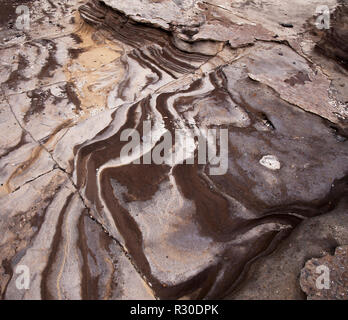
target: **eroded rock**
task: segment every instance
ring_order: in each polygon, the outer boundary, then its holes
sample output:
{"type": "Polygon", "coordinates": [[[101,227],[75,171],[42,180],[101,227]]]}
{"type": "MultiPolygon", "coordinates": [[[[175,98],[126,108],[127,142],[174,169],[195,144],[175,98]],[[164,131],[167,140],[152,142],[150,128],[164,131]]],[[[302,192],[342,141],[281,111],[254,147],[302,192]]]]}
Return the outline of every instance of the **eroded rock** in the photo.
{"type": "MultiPolygon", "coordinates": [[[[298,10],[294,4],[280,1],[135,1],[131,3],[115,0],[53,3],[40,0],[29,3],[35,19],[30,31],[22,32],[20,38],[2,26],[0,37],[8,37],[1,47],[1,130],[10,132],[0,140],[1,218],[1,296],[7,299],[84,299],[219,298],[230,297],[243,286],[258,284],[257,279],[250,285],[248,271],[260,258],[264,259],[302,224],[348,208],[342,200],[347,195],[348,148],[344,86],[338,92],[335,80],[345,82],[348,77],[334,60],[328,63],[313,58],[315,42],[306,36],[308,19],[314,15],[317,1],[309,1],[298,10]],[[194,135],[209,129],[227,130],[227,144],[217,146],[227,159],[225,171],[215,176],[216,165],[199,163],[194,135]],[[162,164],[135,164],[133,160],[143,162],[160,144],[167,132],[174,136],[178,130],[178,141],[171,141],[172,150],[182,150],[184,138],[190,140],[190,158],[180,155],[162,164]],[[154,132],[153,140],[146,135],[142,141],[152,142],[124,161],[120,152],[127,142],[120,138],[126,128],[143,133],[147,120],[154,132]],[[22,264],[32,270],[30,291],[20,291],[16,286],[16,268],[22,264]],[[281,27],[290,22],[294,28],[281,27]],[[180,163],[183,158],[194,163],[180,163]]],[[[303,254],[296,255],[296,269],[303,267],[303,254]]],[[[288,256],[283,256],[278,264],[285,267],[288,256]]],[[[298,297],[285,290],[282,297],[298,297]]],[[[295,285],[296,274],[286,284],[295,285]]],[[[330,1],[329,5],[334,8],[337,1],[330,1]]]]}

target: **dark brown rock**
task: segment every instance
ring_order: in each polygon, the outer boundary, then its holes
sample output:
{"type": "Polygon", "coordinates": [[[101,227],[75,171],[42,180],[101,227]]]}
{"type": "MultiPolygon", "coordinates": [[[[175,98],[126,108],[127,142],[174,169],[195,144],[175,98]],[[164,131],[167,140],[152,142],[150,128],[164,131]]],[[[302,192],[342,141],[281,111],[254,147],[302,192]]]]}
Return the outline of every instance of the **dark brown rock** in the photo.
{"type": "Polygon", "coordinates": [[[326,30],[324,36],[316,46],[322,51],[328,56],[335,59],[344,65],[348,69],[348,2],[345,0],[340,0],[339,5],[331,16],[330,28],[326,30]]]}

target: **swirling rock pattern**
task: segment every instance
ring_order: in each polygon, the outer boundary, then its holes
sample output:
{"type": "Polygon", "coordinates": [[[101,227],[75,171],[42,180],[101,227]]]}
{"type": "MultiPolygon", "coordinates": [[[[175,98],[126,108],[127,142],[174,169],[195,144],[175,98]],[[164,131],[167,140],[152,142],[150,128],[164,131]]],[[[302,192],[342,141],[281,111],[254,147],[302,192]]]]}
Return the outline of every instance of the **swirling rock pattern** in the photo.
{"type": "MultiPolygon", "coordinates": [[[[5,299],[188,299],[226,298],[242,287],[250,269],[257,260],[264,259],[302,222],[332,212],[338,207],[346,211],[348,172],[347,108],[342,87],[327,75],[339,73],[341,79],[348,79],[340,64],[318,65],[315,50],[302,50],[310,40],[303,37],[307,30],[301,25],[288,32],[275,25],[272,6],[280,5],[278,1],[269,1],[267,9],[257,18],[252,12],[262,9],[262,3],[237,1],[232,5],[222,1],[135,1],[130,6],[123,1],[106,0],[83,3],[62,1],[56,5],[48,1],[40,0],[29,5],[37,8],[33,30],[23,33],[20,40],[7,29],[0,34],[10,38],[1,49],[1,98],[0,128],[9,133],[0,142],[0,221],[1,296],[5,299]],[[165,132],[177,133],[179,139],[210,129],[228,129],[228,170],[221,175],[210,174],[215,166],[198,164],[197,144],[192,144],[193,163],[135,164],[133,160],[143,162],[161,143],[165,132]],[[152,143],[127,162],[121,161],[121,150],[127,143],[120,137],[126,128],[144,132],[146,120],[156,133],[152,143]],[[48,28],[47,36],[38,36],[38,25],[45,26],[49,10],[65,17],[61,24],[63,34],[56,35],[56,28],[48,28]],[[30,288],[18,290],[17,266],[27,266],[30,271],[30,288]]],[[[181,147],[172,140],[173,150],[181,147]]],[[[314,14],[316,1],[310,3],[314,14]]],[[[295,11],[292,18],[299,19],[295,11]]]]}

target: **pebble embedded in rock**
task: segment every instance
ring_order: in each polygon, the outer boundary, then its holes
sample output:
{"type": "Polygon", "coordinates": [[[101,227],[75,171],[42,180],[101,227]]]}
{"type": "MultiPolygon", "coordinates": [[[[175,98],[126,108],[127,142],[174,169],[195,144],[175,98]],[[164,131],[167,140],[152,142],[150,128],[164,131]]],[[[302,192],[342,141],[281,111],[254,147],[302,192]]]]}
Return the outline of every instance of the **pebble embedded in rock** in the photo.
{"type": "Polygon", "coordinates": [[[263,157],[261,157],[263,158],[259,161],[261,165],[262,165],[271,170],[279,170],[281,167],[280,163],[277,157],[273,155],[267,155],[263,157]]]}

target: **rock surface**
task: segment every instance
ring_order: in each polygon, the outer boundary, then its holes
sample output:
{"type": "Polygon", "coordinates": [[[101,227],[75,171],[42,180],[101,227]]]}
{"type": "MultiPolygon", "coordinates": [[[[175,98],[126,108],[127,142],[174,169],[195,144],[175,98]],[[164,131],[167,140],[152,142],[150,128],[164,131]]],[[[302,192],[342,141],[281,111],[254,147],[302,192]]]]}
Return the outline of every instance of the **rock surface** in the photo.
{"type": "Polygon", "coordinates": [[[317,44],[317,48],[323,51],[323,53],[337,60],[347,67],[348,65],[348,49],[347,42],[344,40],[348,38],[348,27],[347,29],[348,21],[348,8],[346,0],[341,0],[337,9],[334,13],[330,29],[326,30],[325,34],[321,40],[317,44]]]}
{"type": "MultiPolygon", "coordinates": [[[[307,220],[302,223],[293,231],[289,237],[282,242],[274,252],[267,256],[261,258],[252,265],[244,281],[227,299],[250,300],[256,300],[261,299],[274,300],[291,299],[295,300],[306,299],[306,295],[302,290],[300,283],[300,278],[301,272],[306,262],[314,257],[321,257],[334,254],[336,248],[348,243],[348,231],[346,227],[348,223],[348,217],[346,208],[347,200],[343,200],[334,210],[329,213],[307,220]]],[[[316,276],[319,277],[322,271],[316,276]]]]}
{"type": "Polygon", "coordinates": [[[348,274],[347,270],[348,264],[348,246],[336,248],[334,256],[328,255],[319,259],[315,258],[308,261],[303,269],[302,268],[300,281],[302,290],[308,295],[308,299],[315,300],[348,300],[348,274]],[[324,279],[326,275],[328,279],[324,279]],[[323,278],[318,279],[319,276],[323,278]]]}
{"type": "Polygon", "coordinates": [[[288,2],[278,0],[256,1],[195,0],[73,1],[4,1],[0,35],[1,82],[0,128],[5,132],[0,141],[0,294],[3,299],[145,299],[274,298],[275,291],[283,299],[303,298],[298,278],[304,263],[335,243],[342,246],[348,242],[347,202],[348,182],[348,74],[344,62],[345,49],[334,54],[331,49],[345,37],[345,2],[330,0],[334,30],[325,32],[313,32],[317,0],[288,2]],[[194,135],[209,129],[228,130],[227,139],[228,149],[219,144],[220,154],[227,150],[227,170],[221,174],[211,174],[218,169],[212,164],[200,164],[196,161],[198,157],[194,135]],[[172,150],[183,150],[183,141],[190,140],[190,156],[184,164],[176,156],[162,164],[147,163],[148,155],[159,147],[167,132],[179,139],[171,143],[172,150]],[[121,137],[125,129],[143,132],[149,122],[155,134],[144,147],[132,158],[122,158],[121,150],[128,143],[121,137]],[[15,28],[16,5],[29,5],[31,17],[29,31],[15,28]],[[30,289],[18,289],[17,270],[21,265],[30,269],[30,289]],[[340,236],[322,228],[328,221],[333,228],[340,228],[340,236]],[[317,223],[318,231],[315,236],[307,231],[310,224],[317,223]]]}

